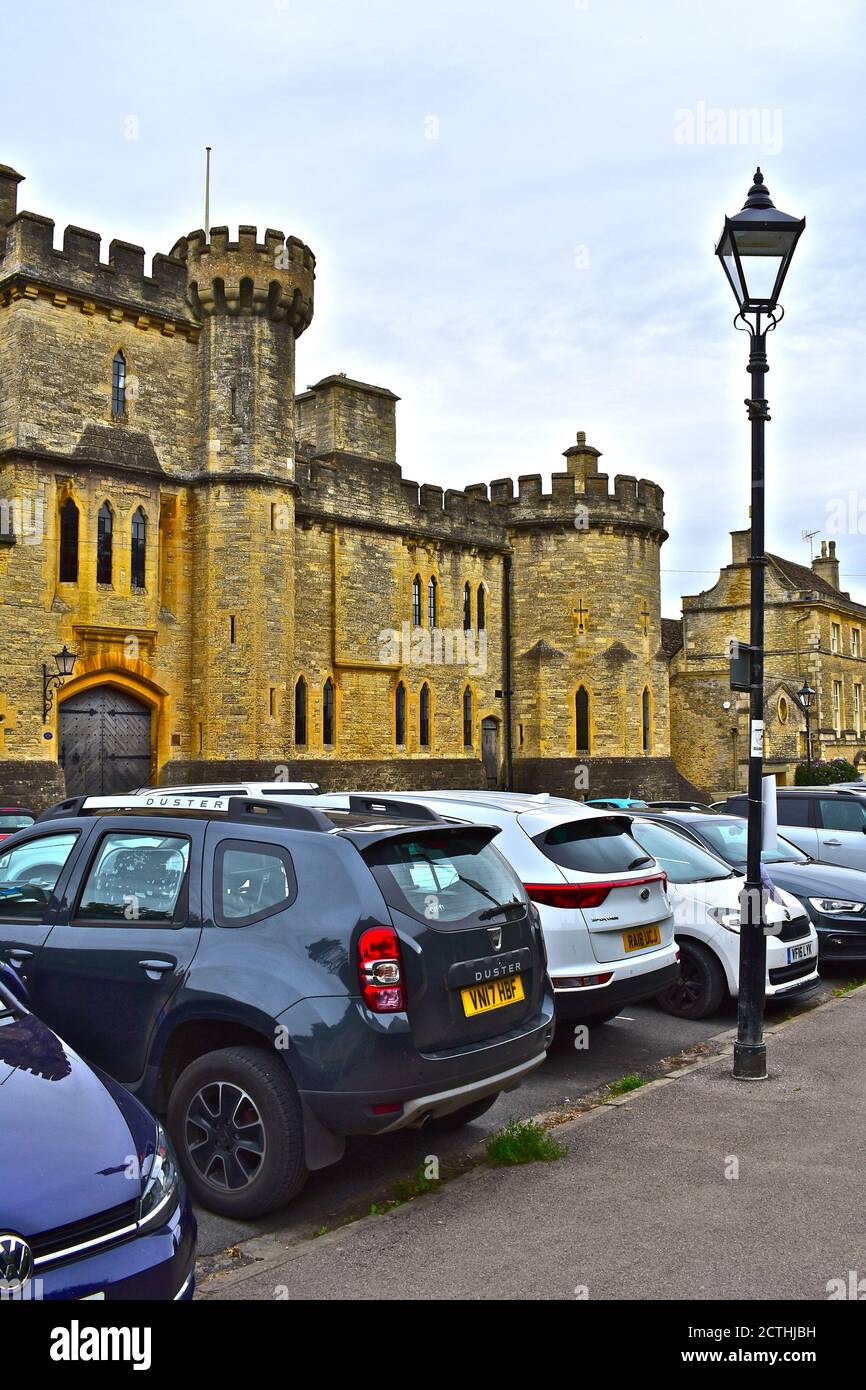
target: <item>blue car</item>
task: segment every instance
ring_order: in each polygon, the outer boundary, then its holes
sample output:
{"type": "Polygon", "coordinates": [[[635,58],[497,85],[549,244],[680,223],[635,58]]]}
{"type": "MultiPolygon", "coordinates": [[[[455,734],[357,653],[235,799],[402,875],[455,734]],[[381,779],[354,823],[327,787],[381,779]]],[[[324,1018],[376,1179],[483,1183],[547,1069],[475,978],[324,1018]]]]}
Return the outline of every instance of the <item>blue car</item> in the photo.
{"type": "Polygon", "coordinates": [[[12,968],[0,963],[0,1301],[23,1299],[175,1300],[193,1297],[196,1225],[189,1200],[161,1126],[123,1087],[91,1068],[25,1007],[26,988],[12,968]]]}

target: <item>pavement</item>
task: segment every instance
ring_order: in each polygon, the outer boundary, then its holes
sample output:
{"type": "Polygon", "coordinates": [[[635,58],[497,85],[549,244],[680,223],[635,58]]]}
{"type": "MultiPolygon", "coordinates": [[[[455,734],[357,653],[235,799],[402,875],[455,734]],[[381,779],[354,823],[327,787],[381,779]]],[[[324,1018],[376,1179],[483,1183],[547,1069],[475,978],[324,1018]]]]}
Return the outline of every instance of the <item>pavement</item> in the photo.
{"type": "MultiPolygon", "coordinates": [[[[860,1174],[866,1145],[866,993],[866,986],[767,1028],[770,1076],[766,1082],[736,1082],[731,1076],[732,1035],[716,1039],[716,1053],[568,1119],[566,1108],[548,1117],[552,1133],[568,1151],[556,1161],[498,1169],[479,1162],[432,1193],[311,1239],[282,1230],[257,1235],[235,1246],[220,1268],[202,1272],[197,1296],[208,1299],[434,1299],[821,1300],[861,1279],[866,1296],[866,1231],[860,1174]]],[[[435,1139],[427,1135],[427,1153],[436,1153],[435,1139]]]]}

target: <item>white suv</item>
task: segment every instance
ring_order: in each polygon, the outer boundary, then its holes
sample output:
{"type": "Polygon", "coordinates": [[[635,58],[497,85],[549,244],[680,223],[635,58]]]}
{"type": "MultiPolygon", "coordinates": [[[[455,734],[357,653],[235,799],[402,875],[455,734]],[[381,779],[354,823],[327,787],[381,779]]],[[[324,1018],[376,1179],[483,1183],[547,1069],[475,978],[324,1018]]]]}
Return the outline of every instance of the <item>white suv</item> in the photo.
{"type": "MultiPolygon", "coordinates": [[[[739,987],[740,929],[740,895],[746,880],[731,866],[691,840],[674,827],[635,817],[632,823],[632,836],[667,872],[675,923],[675,931],[682,955],[680,978],[659,995],[657,1002],[666,1012],[683,1018],[700,1019],[717,1012],[728,998],[737,996],[739,987]]],[[[766,998],[785,997],[813,991],[818,985],[818,935],[798,898],[777,887],[765,904],[766,919],[773,932],[767,938],[766,998]]]]}
{"type": "MultiPolygon", "coordinates": [[[[579,802],[549,796],[471,791],[352,793],[351,801],[365,812],[422,806],[450,819],[500,827],[494,845],[517,871],[540,915],[559,1019],[599,1024],[617,1015],[624,1005],[651,998],[679,977],[679,957],[664,872],[630,835],[630,816],[588,809],[579,802]]],[[[303,799],[314,805],[350,808],[350,794],[330,793],[303,799]]]]}

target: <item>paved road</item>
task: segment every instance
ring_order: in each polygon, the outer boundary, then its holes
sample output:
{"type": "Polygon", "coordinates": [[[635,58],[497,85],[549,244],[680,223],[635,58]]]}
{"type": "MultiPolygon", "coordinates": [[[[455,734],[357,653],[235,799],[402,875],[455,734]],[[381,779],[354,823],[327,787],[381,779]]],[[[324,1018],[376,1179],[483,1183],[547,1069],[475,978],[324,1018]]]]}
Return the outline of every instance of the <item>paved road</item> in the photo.
{"type": "MultiPolygon", "coordinates": [[[[252,1236],[277,1231],[305,1237],[325,1226],[334,1227],[346,1214],[368,1212],[371,1202],[387,1197],[392,1182],[416,1174],[431,1151],[441,1158],[459,1154],[512,1119],[526,1118],[554,1108],[632,1072],[650,1072],[664,1059],[736,1025],[735,1006],[700,1023],[673,1018],[652,1005],[629,1006],[617,1019],[591,1032],[588,1050],[579,1051],[558,1041],[541,1068],[516,1091],[504,1096],[479,1121],[452,1135],[406,1131],[376,1139],[350,1139],[343,1162],[311,1176],[306,1188],[292,1206],[259,1222],[228,1221],[205,1211],[199,1211],[199,1257],[210,1256],[252,1236]]],[[[768,1020],[797,1008],[791,1003],[768,1010],[768,1020]]],[[[838,981],[831,979],[821,987],[826,994],[838,981]]]]}

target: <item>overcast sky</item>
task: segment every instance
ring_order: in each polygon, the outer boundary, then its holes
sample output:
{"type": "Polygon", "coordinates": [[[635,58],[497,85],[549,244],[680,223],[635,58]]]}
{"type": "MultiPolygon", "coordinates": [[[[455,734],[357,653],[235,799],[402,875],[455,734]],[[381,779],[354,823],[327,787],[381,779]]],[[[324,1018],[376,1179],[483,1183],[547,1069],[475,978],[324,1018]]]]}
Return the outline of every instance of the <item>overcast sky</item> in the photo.
{"type": "Polygon", "coordinates": [[[398,392],[398,453],[405,477],[452,486],[557,469],[578,428],[603,452],[602,469],[652,478],[664,487],[669,540],[662,550],[664,613],[679,613],[679,595],[706,588],[729,555],[728,530],[745,525],[748,505],[747,339],[733,331],[734,301],[712,252],[724,215],[740,208],[759,162],[777,207],[808,220],[785,290],[786,321],[769,341],[768,547],[808,564],[807,529],[836,536],[845,586],[866,598],[866,478],[864,474],[864,74],[866,6],[853,0],[543,0],[435,0],[207,0],[149,1],[46,0],[5,10],[0,159],[27,175],[18,204],[66,224],[75,223],[112,236],[161,252],[203,221],[203,146],[213,145],[211,224],[276,226],[309,242],[318,260],[315,319],[299,345],[298,389],[338,370],[398,392]]]}

